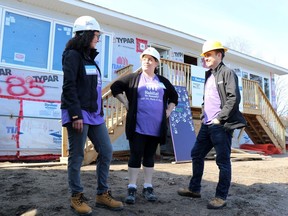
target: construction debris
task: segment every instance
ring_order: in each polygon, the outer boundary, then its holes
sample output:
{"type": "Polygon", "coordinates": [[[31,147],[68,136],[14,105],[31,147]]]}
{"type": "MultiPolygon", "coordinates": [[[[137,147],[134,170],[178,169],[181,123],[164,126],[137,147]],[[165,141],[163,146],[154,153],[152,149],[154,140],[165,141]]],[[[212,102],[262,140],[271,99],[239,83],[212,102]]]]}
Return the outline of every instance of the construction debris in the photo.
{"type": "MultiPolygon", "coordinates": [[[[262,160],[266,159],[271,158],[271,156],[267,156],[263,154],[265,153],[258,151],[258,154],[257,151],[246,150],[242,150],[233,148],[231,150],[231,159],[232,161],[257,160],[262,160]]],[[[206,157],[206,159],[213,160],[216,158],[216,153],[214,149],[214,147],[208,154],[206,157]]]]}

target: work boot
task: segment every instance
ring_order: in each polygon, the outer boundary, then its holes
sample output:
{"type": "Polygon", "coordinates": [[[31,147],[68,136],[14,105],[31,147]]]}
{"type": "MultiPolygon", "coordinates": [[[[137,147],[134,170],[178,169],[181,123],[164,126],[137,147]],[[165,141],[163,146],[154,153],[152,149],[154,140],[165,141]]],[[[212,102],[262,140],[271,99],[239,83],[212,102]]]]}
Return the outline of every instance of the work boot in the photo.
{"type": "Polygon", "coordinates": [[[153,188],[151,187],[146,187],[148,188],[143,188],[142,194],[145,198],[147,201],[154,202],[158,199],[157,198],[153,191],[153,188]]]}
{"type": "Polygon", "coordinates": [[[210,209],[220,209],[226,206],[227,202],[226,204],[226,201],[220,198],[214,197],[216,198],[214,198],[208,203],[207,208],[210,209]]]}
{"type": "Polygon", "coordinates": [[[187,188],[179,188],[179,190],[177,191],[180,196],[183,196],[195,198],[201,198],[201,194],[197,192],[193,192],[191,191],[187,188]]]}
{"type": "Polygon", "coordinates": [[[134,204],[136,199],[136,195],[137,189],[133,187],[129,187],[131,188],[128,188],[128,195],[125,200],[125,203],[130,204],[134,204]]]}
{"type": "Polygon", "coordinates": [[[71,199],[70,205],[73,211],[80,216],[90,216],[92,215],[92,211],[91,207],[89,207],[87,203],[86,204],[87,198],[83,196],[85,195],[82,193],[75,193],[77,194],[72,194],[71,199]]]}
{"type": "Polygon", "coordinates": [[[111,192],[112,191],[108,191],[104,193],[96,196],[96,207],[107,208],[111,210],[118,211],[123,209],[123,203],[119,201],[117,201],[112,197],[111,192]]]}

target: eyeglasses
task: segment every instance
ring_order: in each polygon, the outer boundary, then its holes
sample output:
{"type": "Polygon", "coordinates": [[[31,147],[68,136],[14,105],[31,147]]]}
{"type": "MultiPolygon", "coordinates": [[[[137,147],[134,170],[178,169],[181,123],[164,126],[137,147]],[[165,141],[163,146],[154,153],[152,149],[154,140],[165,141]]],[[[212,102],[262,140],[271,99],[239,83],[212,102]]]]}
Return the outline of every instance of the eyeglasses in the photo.
{"type": "Polygon", "coordinates": [[[94,33],[94,37],[97,37],[98,41],[100,39],[101,35],[102,34],[94,33]]]}

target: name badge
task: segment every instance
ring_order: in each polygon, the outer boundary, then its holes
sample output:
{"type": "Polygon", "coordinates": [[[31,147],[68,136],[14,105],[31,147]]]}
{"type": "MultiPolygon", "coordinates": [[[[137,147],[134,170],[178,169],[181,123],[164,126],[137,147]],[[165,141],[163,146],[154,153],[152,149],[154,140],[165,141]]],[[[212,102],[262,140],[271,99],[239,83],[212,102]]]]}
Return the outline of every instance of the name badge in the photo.
{"type": "Polygon", "coordinates": [[[96,66],[92,65],[85,65],[86,76],[87,75],[97,75],[97,70],[96,66]]]}

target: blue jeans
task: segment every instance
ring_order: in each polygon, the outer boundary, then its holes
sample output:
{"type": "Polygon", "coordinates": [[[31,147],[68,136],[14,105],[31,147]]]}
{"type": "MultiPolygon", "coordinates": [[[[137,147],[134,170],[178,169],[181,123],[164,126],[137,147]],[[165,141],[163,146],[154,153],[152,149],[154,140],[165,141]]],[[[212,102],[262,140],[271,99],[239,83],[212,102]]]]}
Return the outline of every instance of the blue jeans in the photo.
{"type": "Polygon", "coordinates": [[[219,179],[216,190],[215,197],[217,197],[226,200],[228,193],[231,181],[231,163],[230,159],[232,135],[233,131],[226,131],[222,125],[216,125],[214,124],[210,125],[206,125],[202,124],[199,132],[194,146],[191,152],[192,162],[192,166],[193,174],[189,184],[189,189],[194,192],[201,192],[201,182],[203,174],[204,168],[204,161],[206,156],[214,146],[216,153],[216,163],[219,169],[219,179]]]}
{"type": "Polygon", "coordinates": [[[98,153],[97,162],[96,174],[98,186],[97,187],[97,194],[101,194],[108,190],[107,180],[109,175],[109,170],[113,151],[108,132],[105,123],[100,125],[91,125],[83,124],[83,132],[81,133],[76,132],[72,127],[72,123],[67,126],[69,145],[68,170],[68,182],[70,191],[72,194],[76,193],[83,192],[83,187],[81,183],[80,175],[80,171],[84,157],[84,148],[87,136],[93,144],[95,149],[98,153]]]}

